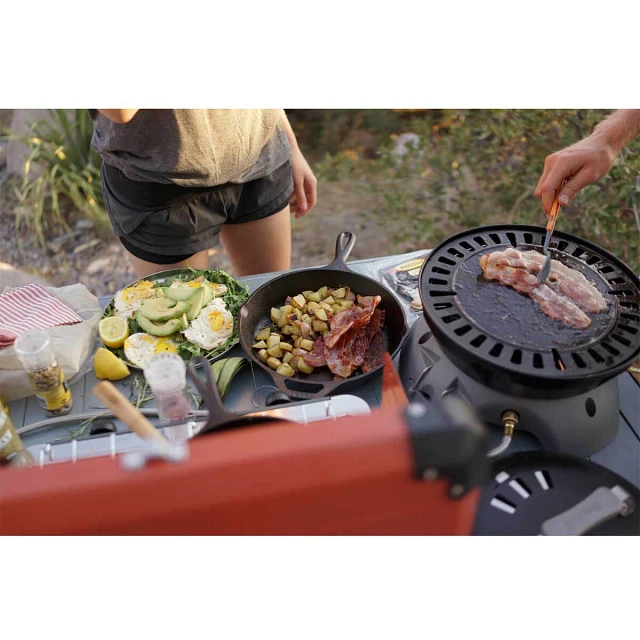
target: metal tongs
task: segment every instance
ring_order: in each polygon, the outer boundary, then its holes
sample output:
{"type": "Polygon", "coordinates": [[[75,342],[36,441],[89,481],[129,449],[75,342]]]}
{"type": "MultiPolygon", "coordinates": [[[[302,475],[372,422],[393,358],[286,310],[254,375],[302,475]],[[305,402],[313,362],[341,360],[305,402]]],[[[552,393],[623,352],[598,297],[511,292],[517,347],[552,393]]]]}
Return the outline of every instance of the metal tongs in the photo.
{"type": "Polygon", "coordinates": [[[545,240],[543,246],[543,252],[546,258],[542,268],[537,277],[537,285],[541,284],[546,281],[550,274],[551,264],[551,256],[548,249],[553,232],[555,228],[560,206],[558,199],[560,192],[566,181],[564,179],[560,186],[556,192],[547,223],[545,240]]]}

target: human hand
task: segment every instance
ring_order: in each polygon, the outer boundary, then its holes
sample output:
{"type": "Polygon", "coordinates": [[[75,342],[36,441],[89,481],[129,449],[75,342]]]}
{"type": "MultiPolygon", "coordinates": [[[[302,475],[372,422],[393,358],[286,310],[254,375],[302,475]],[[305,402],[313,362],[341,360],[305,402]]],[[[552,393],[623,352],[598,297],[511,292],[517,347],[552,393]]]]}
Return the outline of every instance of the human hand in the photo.
{"type": "Polygon", "coordinates": [[[296,219],[308,214],[315,207],[317,200],[317,180],[306,160],[299,149],[294,148],[291,162],[294,184],[294,191],[290,203],[291,212],[295,214],[296,219]]]}
{"type": "Polygon", "coordinates": [[[544,211],[549,215],[556,191],[561,187],[563,180],[568,180],[561,190],[558,199],[561,205],[568,205],[580,190],[603,177],[610,171],[618,151],[601,136],[594,134],[576,143],[548,156],[545,160],[543,173],[535,189],[535,196],[541,199],[544,211]]]}

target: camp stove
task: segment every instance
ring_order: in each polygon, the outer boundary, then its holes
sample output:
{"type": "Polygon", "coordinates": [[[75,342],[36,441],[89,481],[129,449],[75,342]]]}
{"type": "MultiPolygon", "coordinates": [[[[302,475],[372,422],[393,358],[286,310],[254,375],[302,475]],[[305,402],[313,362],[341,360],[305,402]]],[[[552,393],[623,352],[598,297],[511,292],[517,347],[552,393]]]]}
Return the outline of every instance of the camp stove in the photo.
{"type": "Polygon", "coordinates": [[[429,400],[455,393],[465,399],[474,409],[483,422],[502,429],[504,412],[515,411],[519,419],[516,429],[525,431],[533,435],[545,450],[583,456],[591,455],[611,442],[617,434],[619,405],[617,379],[614,378],[587,392],[568,397],[554,398],[541,398],[535,389],[519,388],[519,396],[499,391],[481,383],[463,372],[451,362],[431,332],[424,318],[419,318],[414,324],[402,349],[400,364],[400,376],[411,400],[420,399],[429,400]]]}

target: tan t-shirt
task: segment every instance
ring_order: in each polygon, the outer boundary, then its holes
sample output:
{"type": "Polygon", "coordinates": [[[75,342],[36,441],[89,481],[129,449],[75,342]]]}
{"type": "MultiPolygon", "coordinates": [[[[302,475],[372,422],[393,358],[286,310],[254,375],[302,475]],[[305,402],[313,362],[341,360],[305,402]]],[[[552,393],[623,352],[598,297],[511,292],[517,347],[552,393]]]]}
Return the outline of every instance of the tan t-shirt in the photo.
{"type": "Polygon", "coordinates": [[[284,110],[277,109],[163,110],[159,109],[140,109],[129,123],[117,124],[94,110],[89,111],[94,122],[93,146],[106,162],[120,170],[130,179],[144,182],[171,183],[186,187],[209,187],[231,182],[243,183],[263,177],[276,169],[289,159],[292,151],[280,120],[284,110]]]}

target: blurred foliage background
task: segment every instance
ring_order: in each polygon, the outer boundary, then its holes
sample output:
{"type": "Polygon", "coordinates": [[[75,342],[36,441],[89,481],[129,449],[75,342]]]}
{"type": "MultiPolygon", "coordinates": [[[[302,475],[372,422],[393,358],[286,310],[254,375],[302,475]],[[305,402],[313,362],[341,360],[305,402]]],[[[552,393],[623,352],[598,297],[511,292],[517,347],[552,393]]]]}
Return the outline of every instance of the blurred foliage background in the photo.
{"type": "MultiPolygon", "coordinates": [[[[539,202],[533,195],[546,156],[585,137],[610,112],[590,110],[286,110],[301,144],[320,182],[340,181],[348,183],[351,191],[374,196],[377,204],[361,214],[378,219],[402,250],[432,246],[457,231],[491,223],[531,223],[543,226],[545,219],[539,202]]],[[[32,123],[30,131],[19,139],[30,149],[22,177],[14,182],[16,224],[32,231],[44,242],[45,234],[80,217],[89,218],[100,232],[109,235],[110,229],[102,201],[99,175],[100,159],[91,148],[92,123],[86,110],[76,110],[73,118],[64,110],[51,110],[49,121],[32,123]]],[[[570,206],[563,208],[558,228],[578,235],[605,247],[629,264],[637,272],[640,268],[640,152],[640,140],[635,140],[621,153],[607,177],[582,191],[570,206]]],[[[5,129],[4,136],[15,136],[5,129]]]]}

